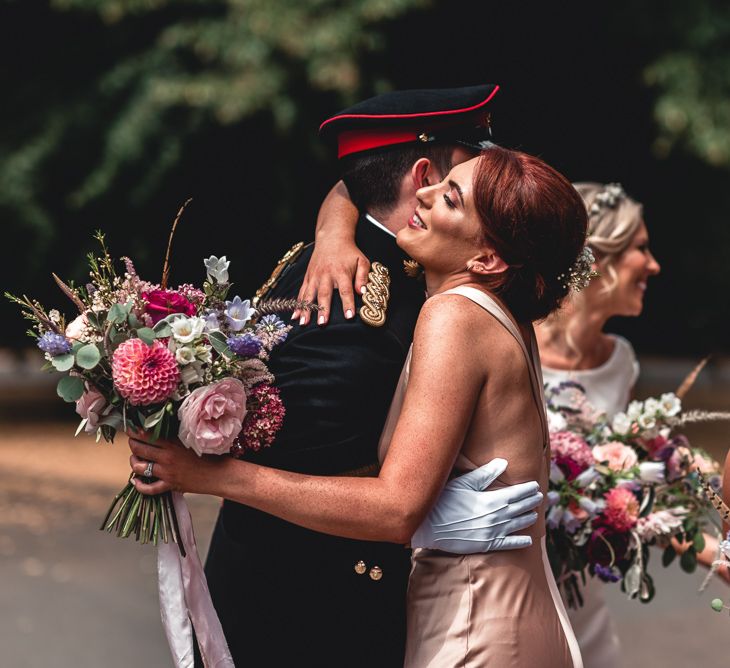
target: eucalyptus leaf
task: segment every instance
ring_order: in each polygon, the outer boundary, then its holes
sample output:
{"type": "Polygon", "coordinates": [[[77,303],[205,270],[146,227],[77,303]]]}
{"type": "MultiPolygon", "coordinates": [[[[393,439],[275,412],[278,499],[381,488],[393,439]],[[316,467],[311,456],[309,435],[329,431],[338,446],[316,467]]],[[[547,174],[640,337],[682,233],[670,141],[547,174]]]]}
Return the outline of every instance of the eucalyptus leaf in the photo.
{"type": "Polygon", "coordinates": [[[164,338],[168,337],[172,335],[172,329],[169,323],[165,320],[161,320],[152,328],[157,338],[164,338]]]}
{"type": "Polygon", "coordinates": [[[69,371],[73,367],[74,363],[74,355],[70,353],[54,357],[51,362],[52,366],[58,371],[62,372],[69,371]]]}
{"type": "Polygon", "coordinates": [[[123,426],[123,420],[121,415],[115,412],[106,417],[99,421],[99,426],[106,426],[111,428],[115,430],[121,430],[123,426]]]}
{"type": "Polygon", "coordinates": [[[664,567],[668,567],[674,560],[676,558],[677,554],[674,548],[670,545],[663,551],[662,558],[662,563],[664,567]]]}
{"type": "Polygon", "coordinates": [[[136,333],[138,338],[148,345],[150,345],[155,341],[156,335],[153,329],[144,327],[143,328],[137,329],[136,333]]]}
{"type": "Polygon", "coordinates": [[[76,376],[65,376],[59,380],[57,387],[57,394],[65,401],[71,403],[77,401],[83,394],[85,388],[83,379],[76,376]]]}
{"type": "Polygon", "coordinates": [[[222,332],[218,331],[212,331],[214,332],[209,332],[208,337],[211,342],[214,340],[220,341],[226,343],[224,342],[228,339],[227,338],[222,332]]]}
{"type": "Polygon", "coordinates": [[[98,314],[93,312],[94,311],[90,311],[86,313],[86,319],[95,329],[100,330],[103,328],[102,323],[98,314]]]}
{"type": "Polygon", "coordinates": [[[143,423],[144,429],[146,430],[150,429],[159,423],[165,415],[166,407],[164,407],[158,411],[146,417],[143,423]]]}
{"type": "Polygon", "coordinates": [[[128,317],[129,326],[134,329],[140,328],[144,325],[143,324],[134,314],[135,313],[130,313],[128,317]]]}
{"type": "Polygon", "coordinates": [[[213,347],[219,354],[224,355],[230,357],[234,355],[224,340],[222,341],[217,338],[209,337],[211,343],[213,347]]]}
{"type": "Polygon", "coordinates": [[[107,317],[108,320],[113,323],[120,323],[124,322],[127,318],[127,312],[125,309],[125,307],[119,304],[114,304],[109,310],[107,317]]]}
{"type": "Polygon", "coordinates": [[[695,549],[691,547],[681,555],[680,560],[680,565],[683,571],[688,573],[692,573],[696,570],[697,564],[697,555],[695,549]]]}
{"type": "Polygon", "coordinates": [[[122,332],[118,332],[111,338],[112,346],[117,347],[129,338],[129,334],[122,332]]]}
{"type": "Polygon", "coordinates": [[[101,361],[101,354],[98,347],[94,344],[87,344],[79,349],[76,354],[76,361],[79,366],[85,369],[92,369],[101,361]]]}
{"type": "Polygon", "coordinates": [[[697,531],[694,535],[692,543],[695,550],[698,553],[702,552],[705,548],[706,542],[703,534],[701,531],[697,531]]]}

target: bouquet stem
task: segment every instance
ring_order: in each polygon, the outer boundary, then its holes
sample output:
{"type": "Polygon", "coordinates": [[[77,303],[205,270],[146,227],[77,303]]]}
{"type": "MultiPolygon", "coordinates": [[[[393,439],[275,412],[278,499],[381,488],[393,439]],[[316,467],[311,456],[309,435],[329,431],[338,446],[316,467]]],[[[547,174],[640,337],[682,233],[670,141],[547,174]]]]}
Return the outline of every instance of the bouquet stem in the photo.
{"type": "MultiPolygon", "coordinates": [[[[118,537],[126,538],[134,534],[137,541],[143,544],[151,542],[156,546],[161,538],[163,543],[176,542],[182,556],[186,557],[186,551],[180,539],[180,533],[171,493],[167,492],[154,496],[141,495],[130,481],[114,498],[100,527],[101,531],[116,532],[118,537]]],[[[145,482],[152,481],[145,478],[145,482]]]]}

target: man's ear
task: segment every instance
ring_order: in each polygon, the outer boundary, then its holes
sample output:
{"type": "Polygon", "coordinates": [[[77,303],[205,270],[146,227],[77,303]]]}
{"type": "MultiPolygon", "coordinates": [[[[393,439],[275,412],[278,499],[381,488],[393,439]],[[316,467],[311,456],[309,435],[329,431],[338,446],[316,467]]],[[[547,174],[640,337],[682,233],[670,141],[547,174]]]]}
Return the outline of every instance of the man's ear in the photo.
{"type": "Polygon", "coordinates": [[[416,190],[432,185],[440,181],[435,175],[433,166],[431,162],[428,158],[420,158],[412,165],[411,174],[413,184],[416,190]]]}
{"type": "Polygon", "coordinates": [[[473,273],[481,275],[492,275],[502,273],[508,269],[508,264],[494,251],[490,251],[474,257],[467,262],[467,270],[473,273]]]}

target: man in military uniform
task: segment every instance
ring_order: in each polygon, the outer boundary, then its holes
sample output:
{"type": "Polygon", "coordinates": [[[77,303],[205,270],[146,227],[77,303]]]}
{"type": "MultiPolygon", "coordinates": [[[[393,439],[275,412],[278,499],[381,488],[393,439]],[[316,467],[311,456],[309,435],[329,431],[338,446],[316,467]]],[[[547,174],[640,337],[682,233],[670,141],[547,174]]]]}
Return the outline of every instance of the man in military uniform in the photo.
{"type": "MultiPolygon", "coordinates": [[[[275,350],[269,362],[287,411],[284,426],[271,448],[247,455],[251,461],[281,469],[317,475],[376,475],[377,445],[424,298],[423,284],[404,275],[405,256],[395,243],[394,234],[415,209],[415,192],[420,185],[404,177],[419,158],[429,159],[421,178],[435,183],[449,171],[454,155],[468,147],[461,160],[474,155],[485,138],[484,109],[497,88],[491,85],[461,89],[392,93],[363,102],[323,123],[322,132],[337,137],[340,157],[345,158],[345,182],[363,214],[357,226],[356,243],[368,257],[378,260],[370,275],[371,283],[355,317],[345,317],[336,295],[327,327],[296,325],[286,341],[275,350]]],[[[205,569],[210,591],[237,666],[327,666],[395,668],[402,665],[405,642],[405,603],[411,551],[402,545],[346,539],[307,530],[246,506],[226,501],[220,511],[205,569]]],[[[297,297],[313,248],[297,245],[279,265],[260,296],[267,299],[297,297]]],[[[473,491],[471,512],[478,515],[485,492],[473,491]]]]}

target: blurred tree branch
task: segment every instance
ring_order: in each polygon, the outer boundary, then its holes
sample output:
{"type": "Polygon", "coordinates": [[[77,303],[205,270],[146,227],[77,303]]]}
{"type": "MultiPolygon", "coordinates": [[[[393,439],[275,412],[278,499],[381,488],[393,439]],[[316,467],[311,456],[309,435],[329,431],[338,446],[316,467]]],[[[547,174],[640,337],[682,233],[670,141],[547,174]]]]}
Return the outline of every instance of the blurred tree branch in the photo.
{"type": "Polygon", "coordinates": [[[669,7],[662,5],[661,20],[667,23],[673,46],[644,69],[644,81],[657,92],[654,115],[658,128],[658,134],[654,146],[658,155],[664,158],[675,145],[684,147],[711,165],[730,167],[730,5],[712,0],[694,0],[687,3],[670,3],[669,7]]]}

